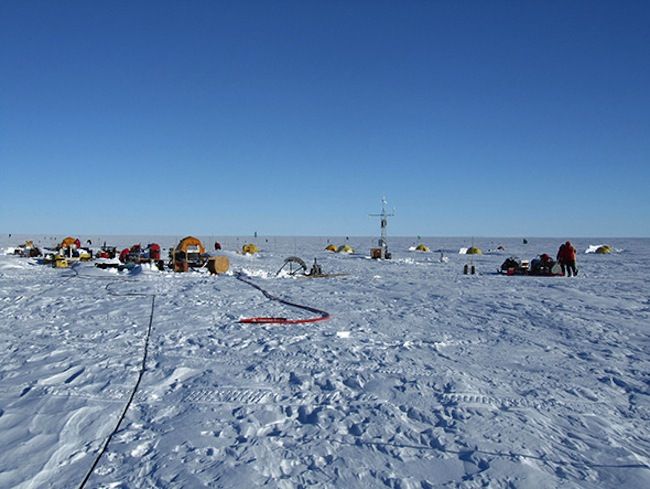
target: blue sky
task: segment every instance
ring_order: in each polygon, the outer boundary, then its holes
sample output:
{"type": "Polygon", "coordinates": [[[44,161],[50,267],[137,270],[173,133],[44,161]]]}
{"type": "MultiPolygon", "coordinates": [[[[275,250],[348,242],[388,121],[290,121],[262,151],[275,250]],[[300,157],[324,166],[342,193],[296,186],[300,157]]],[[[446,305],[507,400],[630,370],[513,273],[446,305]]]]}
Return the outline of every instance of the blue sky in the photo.
{"type": "Polygon", "coordinates": [[[40,2],[0,1],[0,232],[150,234],[375,235],[378,225],[366,214],[378,211],[382,194],[398,212],[389,227],[394,235],[539,236],[650,236],[650,2],[317,1],[40,2]]]}

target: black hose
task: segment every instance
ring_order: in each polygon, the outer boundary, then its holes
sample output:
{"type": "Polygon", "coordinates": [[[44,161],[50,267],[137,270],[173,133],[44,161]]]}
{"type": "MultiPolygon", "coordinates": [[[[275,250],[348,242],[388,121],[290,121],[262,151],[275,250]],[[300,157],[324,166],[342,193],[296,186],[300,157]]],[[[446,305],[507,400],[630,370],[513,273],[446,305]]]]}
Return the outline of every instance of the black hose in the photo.
{"type": "MultiPolygon", "coordinates": [[[[107,284],[105,288],[110,295],[116,297],[151,297],[151,309],[146,337],[145,339],[143,355],[136,382],[132,389],[128,400],[118,419],[117,423],[112,431],[106,439],[101,449],[97,455],[92,465],[79,485],[79,489],[83,489],[91,477],[94,471],[108,447],[112,439],[119,429],[133,401],[141,383],[144,374],[146,369],[150,339],[152,331],[156,294],[133,293],[135,292],[119,294],[111,290],[111,285],[117,282],[114,281],[107,284]]],[[[87,278],[82,276],[76,274],[80,278],[87,278]]]]}
{"type": "Polygon", "coordinates": [[[330,314],[328,312],[309,306],[299,304],[288,301],[273,295],[264,289],[260,286],[250,281],[245,279],[243,274],[239,272],[235,274],[235,278],[240,281],[256,289],[262,293],[265,297],[272,301],[279,302],[288,306],[308,311],[319,315],[319,320],[324,320],[330,318],[330,314]]]}

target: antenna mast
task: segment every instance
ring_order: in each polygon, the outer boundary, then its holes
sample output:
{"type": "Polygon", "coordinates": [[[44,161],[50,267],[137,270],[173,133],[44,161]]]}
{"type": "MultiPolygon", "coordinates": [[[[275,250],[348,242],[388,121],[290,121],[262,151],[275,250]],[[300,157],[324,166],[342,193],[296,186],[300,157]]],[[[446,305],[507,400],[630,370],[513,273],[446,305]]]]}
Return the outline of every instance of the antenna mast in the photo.
{"type": "Polygon", "coordinates": [[[391,217],[395,215],[394,212],[389,214],[386,210],[387,201],[385,197],[382,197],[382,209],[380,214],[369,214],[369,216],[374,217],[380,217],[381,232],[381,236],[378,243],[380,250],[380,259],[390,259],[390,253],[388,253],[387,239],[387,235],[388,217],[391,217]]]}

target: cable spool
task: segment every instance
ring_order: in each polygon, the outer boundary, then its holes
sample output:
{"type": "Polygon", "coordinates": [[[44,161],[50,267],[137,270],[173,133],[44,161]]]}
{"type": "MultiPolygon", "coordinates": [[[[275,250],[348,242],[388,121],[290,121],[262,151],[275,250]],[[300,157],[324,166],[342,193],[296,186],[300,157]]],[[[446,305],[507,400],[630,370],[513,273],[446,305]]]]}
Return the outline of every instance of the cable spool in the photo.
{"type": "Polygon", "coordinates": [[[290,256],[284,260],[284,263],[280,269],[276,273],[276,277],[286,268],[288,268],[288,276],[294,276],[298,274],[303,275],[307,273],[307,266],[305,262],[299,257],[295,256],[290,256]]]}
{"type": "Polygon", "coordinates": [[[218,275],[226,273],[229,269],[229,261],[228,257],[224,256],[217,256],[208,258],[207,267],[210,273],[214,275],[218,275]]]}

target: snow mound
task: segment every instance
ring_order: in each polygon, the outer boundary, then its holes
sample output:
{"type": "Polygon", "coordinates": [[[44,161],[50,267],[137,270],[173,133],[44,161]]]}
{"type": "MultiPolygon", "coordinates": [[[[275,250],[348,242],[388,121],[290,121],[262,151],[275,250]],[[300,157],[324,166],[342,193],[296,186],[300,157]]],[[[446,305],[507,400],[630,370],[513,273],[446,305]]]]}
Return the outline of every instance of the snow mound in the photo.
{"type": "Polygon", "coordinates": [[[244,274],[250,277],[255,277],[265,279],[271,278],[271,274],[268,271],[260,269],[254,269],[242,268],[241,271],[244,274]]]}
{"type": "Polygon", "coordinates": [[[416,260],[413,258],[398,258],[393,260],[393,263],[399,263],[411,265],[416,264],[416,260]]]}

